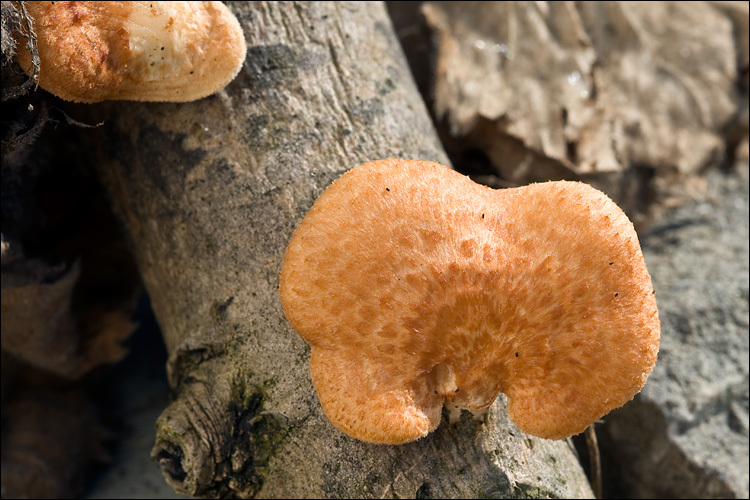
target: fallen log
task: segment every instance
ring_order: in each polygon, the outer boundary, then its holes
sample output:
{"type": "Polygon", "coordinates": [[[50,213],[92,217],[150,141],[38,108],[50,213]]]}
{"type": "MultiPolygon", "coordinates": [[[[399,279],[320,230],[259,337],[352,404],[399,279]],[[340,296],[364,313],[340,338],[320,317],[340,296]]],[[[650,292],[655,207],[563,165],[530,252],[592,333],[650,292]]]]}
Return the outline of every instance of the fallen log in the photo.
{"type": "Polygon", "coordinates": [[[176,396],[157,421],[153,457],[178,493],[207,497],[447,497],[548,496],[583,497],[592,495],[574,452],[566,441],[548,441],[524,435],[508,420],[503,400],[499,397],[483,423],[465,413],[457,424],[443,423],[434,434],[402,446],[373,445],[350,438],[332,426],[322,412],[309,374],[309,346],[289,327],[278,298],[279,273],[286,246],[295,228],[320,193],[343,172],[366,161],[390,157],[416,158],[449,164],[416,88],[383,4],[370,2],[238,3],[230,5],[244,31],[249,50],[239,76],[218,94],[189,104],[105,103],[73,108],[106,125],[87,133],[97,170],[126,231],[169,352],[168,377],[176,396]]]}

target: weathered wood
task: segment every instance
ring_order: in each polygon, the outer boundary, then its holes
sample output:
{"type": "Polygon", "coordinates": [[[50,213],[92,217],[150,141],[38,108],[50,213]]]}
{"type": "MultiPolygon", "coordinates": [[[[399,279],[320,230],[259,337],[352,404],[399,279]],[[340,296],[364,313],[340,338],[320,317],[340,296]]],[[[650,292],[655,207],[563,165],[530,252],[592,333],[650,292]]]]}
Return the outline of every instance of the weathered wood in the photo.
{"type": "Polygon", "coordinates": [[[443,424],[429,437],[403,446],[372,445],[352,439],[334,428],[323,415],[308,372],[309,346],[287,325],[278,298],[278,273],[291,233],[319,194],[341,173],[368,160],[390,157],[416,158],[448,163],[408,69],[383,4],[367,2],[237,3],[230,6],[241,22],[248,44],[248,55],[240,75],[222,92],[199,102],[183,104],[114,103],[91,106],[94,121],[105,120],[93,148],[101,177],[130,239],[169,352],[168,375],[177,397],[157,421],[157,439],[153,452],[169,483],[180,493],[204,496],[319,497],[447,496],[456,497],[541,496],[592,496],[588,484],[568,444],[526,437],[508,421],[502,401],[496,403],[484,424],[465,414],[458,424],[443,424]]]}

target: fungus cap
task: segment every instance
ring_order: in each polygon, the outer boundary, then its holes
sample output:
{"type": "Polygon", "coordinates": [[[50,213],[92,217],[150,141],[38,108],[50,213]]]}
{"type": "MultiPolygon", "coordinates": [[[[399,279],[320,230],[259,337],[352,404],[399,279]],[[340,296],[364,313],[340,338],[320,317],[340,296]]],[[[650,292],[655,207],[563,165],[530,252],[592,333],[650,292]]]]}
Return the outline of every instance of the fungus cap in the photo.
{"type": "MultiPolygon", "coordinates": [[[[217,92],[236,76],[245,58],[246,48],[243,32],[237,19],[222,2],[109,1],[105,2],[48,2],[25,2],[35,30],[40,61],[39,86],[64,100],[89,103],[109,100],[160,101],[183,102],[195,100],[217,92]]],[[[24,44],[19,44],[18,63],[30,76],[32,67],[31,56],[24,44]]]]}
{"type": "Polygon", "coordinates": [[[280,277],[280,298],[289,323],[311,346],[310,371],[324,411],[333,424],[353,437],[370,442],[396,444],[418,439],[438,427],[444,402],[475,411],[489,406],[500,392],[507,394],[509,415],[522,431],[544,438],[559,439],[578,433],[614,408],[620,407],[641,390],[656,361],[660,332],[655,297],[636,234],[625,214],[606,195],[583,183],[559,181],[501,190],[481,186],[447,167],[432,162],[389,159],[366,163],[347,172],[326,189],[298,226],[288,246],[280,277]]]}

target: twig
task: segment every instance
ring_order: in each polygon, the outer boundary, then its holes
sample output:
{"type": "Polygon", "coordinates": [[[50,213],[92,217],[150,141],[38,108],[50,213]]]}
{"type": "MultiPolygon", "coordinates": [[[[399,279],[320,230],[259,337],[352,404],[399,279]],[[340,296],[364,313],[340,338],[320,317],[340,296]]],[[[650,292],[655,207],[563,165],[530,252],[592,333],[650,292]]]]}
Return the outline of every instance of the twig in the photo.
{"type": "Polygon", "coordinates": [[[589,478],[595,498],[600,499],[602,498],[602,487],[601,466],[600,453],[597,439],[594,427],[594,423],[585,429],[585,436],[588,450],[590,471],[589,472],[589,478]]]}

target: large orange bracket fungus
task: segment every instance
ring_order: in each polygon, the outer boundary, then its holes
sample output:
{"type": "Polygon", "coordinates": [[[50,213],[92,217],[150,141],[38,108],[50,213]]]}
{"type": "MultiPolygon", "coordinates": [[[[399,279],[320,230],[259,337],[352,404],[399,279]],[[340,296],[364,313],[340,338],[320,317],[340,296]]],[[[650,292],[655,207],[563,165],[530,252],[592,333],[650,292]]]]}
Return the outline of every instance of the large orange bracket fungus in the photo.
{"type": "MultiPolygon", "coordinates": [[[[202,98],[219,91],[238,74],[246,54],[246,45],[242,29],[237,19],[222,2],[118,1],[97,2],[42,1],[24,3],[34,25],[40,62],[38,86],[65,100],[88,103],[111,100],[186,102],[202,98]]],[[[24,44],[19,44],[18,63],[28,74],[32,74],[32,55],[24,44]]]]}
{"type": "Polygon", "coordinates": [[[554,440],[579,433],[600,417],[630,400],[641,390],[656,361],[661,330],[654,293],[634,227],[620,208],[603,193],[583,183],[559,181],[501,190],[487,188],[444,166],[431,162],[390,159],[362,164],[338,178],[319,198],[299,225],[289,244],[280,276],[280,298],[292,327],[311,345],[311,372],[324,412],[335,426],[357,439],[378,443],[400,444],[425,436],[439,425],[444,403],[475,411],[490,406],[500,391],[507,396],[509,416],[523,432],[554,440]]]}

